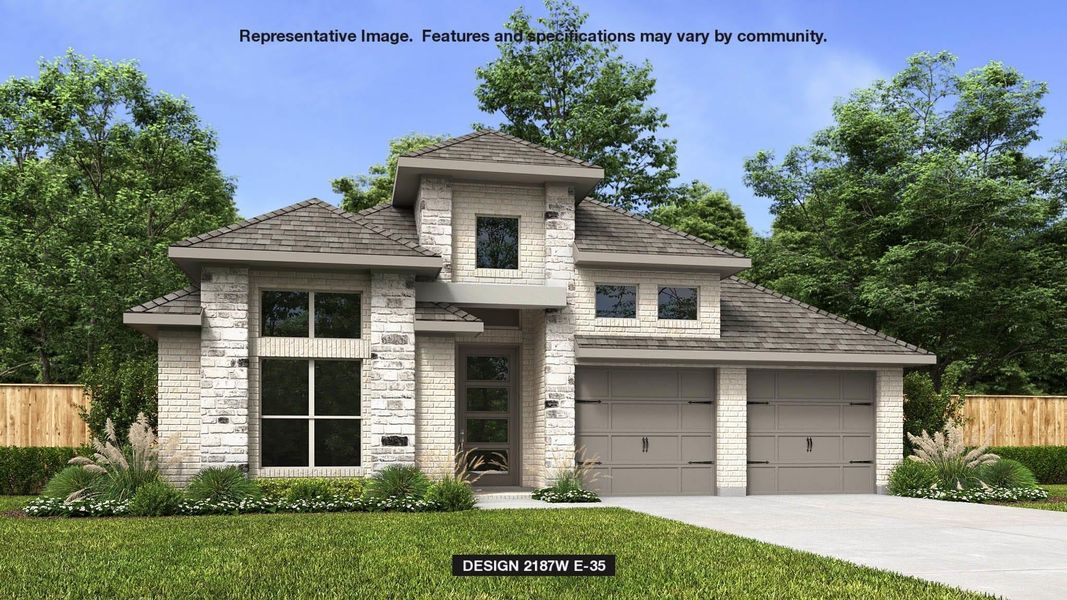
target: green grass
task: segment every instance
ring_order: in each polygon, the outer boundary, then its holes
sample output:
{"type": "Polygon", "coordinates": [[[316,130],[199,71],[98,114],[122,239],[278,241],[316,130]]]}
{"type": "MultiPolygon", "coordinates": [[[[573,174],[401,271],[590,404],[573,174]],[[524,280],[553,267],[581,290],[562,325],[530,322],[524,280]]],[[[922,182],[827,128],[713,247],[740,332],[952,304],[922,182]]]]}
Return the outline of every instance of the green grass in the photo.
{"type": "Polygon", "coordinates": [[[234,597],[485,598],[895,598],[984,598],[945,586],[623,510],[600,509],[514,510],[411,514],[383,513],[96,519],[0,518],[0,571],[5,597],[79,597],[230,598],[234,597]],[[617,577],[452,577],[450,567],[452,554],[617,554],[617,577]]]}
{"type": "Polygon", "coordinates": [[[1046,484],[1039,486],[1049,492],[1049,498],[1045,500],[1035,501],[1027,501],[1007,503],[995,503],[1014,507],[1067,512],[1067,484],[1046,484]]]}
{"type": "Polygon", "coordinates": [[[0,512],[15,510],[21,509],[26,503],[34,497],[32,496],[6,496],[0,495],[0,512]]]}

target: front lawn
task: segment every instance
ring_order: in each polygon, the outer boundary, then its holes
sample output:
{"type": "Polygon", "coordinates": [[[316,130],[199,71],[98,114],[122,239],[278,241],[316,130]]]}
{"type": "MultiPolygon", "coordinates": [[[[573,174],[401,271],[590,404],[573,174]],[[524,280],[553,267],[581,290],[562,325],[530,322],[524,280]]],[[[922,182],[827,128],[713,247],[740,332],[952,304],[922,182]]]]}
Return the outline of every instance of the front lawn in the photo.
{"type": "Polygon", "coordinates": [[[1067,512],[1067,485],[1061,484],[1057,485],[1044,485],[1040,486],[1049,493],[1049,497],[1045,500],[1038,501],[1013,503],[1012,506],[1045,510],[1067,512]]]}
{"type": "Polygon", "coordinates": [[[0,518],[0,571],[5,597],[41,598],[46,597],[226,597],[487,598],[712,598],[985,598],[932,583],[619,509],[505,510],[407,514],[400,513],[306,514],[104,519],[0,518]],[[617,576],[597,578],[569,577],[452,577],[451,554],[617,554],[617,576]]]}

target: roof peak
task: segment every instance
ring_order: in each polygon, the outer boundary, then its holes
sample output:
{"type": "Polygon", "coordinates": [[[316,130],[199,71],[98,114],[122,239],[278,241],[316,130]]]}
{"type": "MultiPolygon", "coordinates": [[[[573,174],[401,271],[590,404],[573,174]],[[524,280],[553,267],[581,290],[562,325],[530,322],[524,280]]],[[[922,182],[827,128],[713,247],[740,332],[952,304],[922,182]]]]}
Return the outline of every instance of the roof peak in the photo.
{"type": "Polygon", "coordinates": [[[587,202],[599,207],[604,208],[629,217],[664,231],[681,237],[738,258],[747,258],[747,256],[737,251],[708,241],[658,222],[636,213],[590,198],[587,198],[581,202],[587,202]]]}
{"type": "MultiPolygon", "coordinates": [[[[447,139],[439,143],[417,150],[406,153],[401,156],[411,158],[423,157],[432,158],[426,155],[485,136],[491,136],[499,138],[574,164],[579,166],[591,168],[600,168],[591,163],[551,148],[525,140],[492,128],[486,128],[473,131],[463,135],[447,139]]],[[[488,160],[484,162],[493,162],[488,160]]]]}

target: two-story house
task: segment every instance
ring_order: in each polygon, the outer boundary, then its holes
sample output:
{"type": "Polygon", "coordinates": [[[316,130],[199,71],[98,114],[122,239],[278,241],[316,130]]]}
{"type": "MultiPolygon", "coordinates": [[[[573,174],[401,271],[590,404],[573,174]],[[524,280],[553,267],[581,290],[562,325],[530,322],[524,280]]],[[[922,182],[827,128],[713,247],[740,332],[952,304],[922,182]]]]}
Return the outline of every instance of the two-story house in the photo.
{"type": "Polygon", "coordinates": [[[457,446],[469,451],[486,472],[481,485],[541,486],[579,459],[594,464],[604,494],[744,494],[881,491],[902,452],[902,367],[934,363],[933,354],[735,277],[751,260],[737,253],[585,197],[603,177],[601,168],[495,131],[478,131],[399,158],[392,202],[351,215],[319,200],[306,201],[177,243],[168,251],[193,285],[129,310],[123,320],[158,340],[159,434],[181,438],[180,466],[167,475],[180,482],[206,466],[245,465],[253,476],[356,476],[393,464],[415,464],[435,476],[452,472],[457,446]]]}

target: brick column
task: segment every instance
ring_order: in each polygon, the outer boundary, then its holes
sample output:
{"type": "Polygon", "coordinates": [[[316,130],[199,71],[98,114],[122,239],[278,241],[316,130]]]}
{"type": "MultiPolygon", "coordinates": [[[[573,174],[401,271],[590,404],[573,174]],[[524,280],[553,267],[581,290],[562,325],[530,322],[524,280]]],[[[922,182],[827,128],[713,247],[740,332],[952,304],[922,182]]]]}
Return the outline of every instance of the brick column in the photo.
{"type": "Polygon", "coordinates": [[[575,236],[575,214],[573,189],[564,184],[545,184],[545,284],[567,288],[567,308],[545,311],[545,347],[544,370],[545,402],[550,406],[545,413],[545,463],[546,477],[550,480],[558,470],[574,467],[575,421],[574,399],[575,347],[575,293],[573,247],[575,236]]]}
{"type": "Polygon", "coordinates": [[[877,492],[885,494],[890,473],[893,467],[903,459],[903,417],[903,369],[895,369],[881,369],[876,371],[876,387],[875,410],[876,424],[875,479],[877,492]]]}
{"type": "Polygon", "coordinates": [[[203,269],[200,294],[203,311],[200,345],[200,462],[202,467],[234,465],[248,467],[248,420],[249,398],[248,373],[249,347],[248,326],[249,272],[245,267],[212,267],[203,269]]]}
{"type": "Polygon", "coordinates": [[[415,313],[414,275],[374,272],[371,283],[371,347],[370,370],[364,388],[369,397],[370,408],[369,425],[371,434],[370,455],[366,462],[374,472],[390,464],[415,465],[416,430],[415,341],[414,327],[415,313]]]}
{"type": "Polygon", "coordinates": [[[420,245],[439,254],[443,260],[443,267],[438,277],[439,281],[452,281],[452,189],[451,180],[443,177],[422,176],[415,208],[415,216],[420,245]]]}
{"type": "Polygon", "coordinates": [[[730,368],[718,368],[717,378],[716,419],[716,480],[717,494],[721,496],[745,496],[747,488],[747,372],[745,368],[730,368]]]}
{"type": "Polygon", "coordinates": [[[161,446],[161,460],[163,474],[170,482],[185,483],[200,470],[200,442],[202,425],[200,399],[200,361],[201,331],[179,329],[160,329],[158,341],[158,435],[161,442],[173,437],[178,437],[177,456],[162,455],[167,446],[161,446]]]}
{"type": "Polygon", "coordinates": [[[416,400],[417,404],[416,419],[416,457],[418,466],[429,475],[437,477],[453,474],[456,439],[455,432],[456,415],[455,348],[454,336],[448,335],[426,335],[416,337],[416,400]]]}

